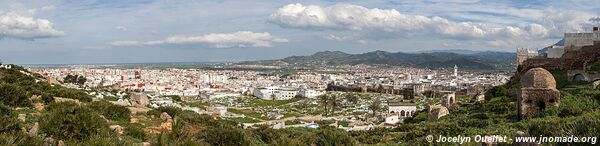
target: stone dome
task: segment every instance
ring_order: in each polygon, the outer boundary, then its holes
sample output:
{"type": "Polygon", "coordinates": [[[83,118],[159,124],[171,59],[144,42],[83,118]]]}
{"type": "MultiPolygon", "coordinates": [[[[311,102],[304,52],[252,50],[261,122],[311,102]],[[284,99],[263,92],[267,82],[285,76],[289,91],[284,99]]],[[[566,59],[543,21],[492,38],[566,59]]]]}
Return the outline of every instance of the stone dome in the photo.
{"type": "Polygon", "coordinates": [[[552,74],[548,71],[542,68],[537,67],[539,68],[534,68],[527,71],[520,79],[521,79],[520,83],[522,88],[550,88],[555,89],[556,87],[556,82],[552,74]]]}

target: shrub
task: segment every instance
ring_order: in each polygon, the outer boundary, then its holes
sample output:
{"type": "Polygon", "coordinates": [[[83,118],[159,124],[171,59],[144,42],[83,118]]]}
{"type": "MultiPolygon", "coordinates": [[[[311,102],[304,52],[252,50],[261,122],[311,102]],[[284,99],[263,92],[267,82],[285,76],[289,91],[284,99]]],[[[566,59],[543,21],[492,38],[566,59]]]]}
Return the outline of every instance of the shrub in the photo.
{"type": "Polygon", "coordinates": [[[151,110],[147,112],[147,115],[155,115],[153,116],[158,117],[164,112],[165,112],[171,116],[172,117],[178,116],[179,114],[183,112],[182,110],[176,107],[168,106],[161,106],[161,107],[151,110]]]}
{"type": "Polygon", "coordinates": [[[85,106],[80,106],[75,103],[69,102],[62,103],[54,103],[48,106],[48,112],[42,115],[40,123],[40,129],[47,134],[54,138],[60,139],[71,140],[83,140],[87,138],[92,135],[108,130],[108,126],[105,120],[99,117],[101,116],[89,108],[85,106]]]}
{"type": "Polygon", "coordinates": [[[130,136],[137,139],[144,141],[146,140],[146,134],[143,129],[143,126],[142,126],[138,124],[129,124],[126,128],[125,135],[130,136]]]}
{"type": "Polygon", "coordinates": [[[0,133],[11,132],[18,131],[22,130],[20,128],[20,124],[19,122],[14,115],[11,108],[7,106],[3,105],[0,104],[0,133]]]}
{"type": "Polygon", "coordinates": [[[0,145],[45,145],[44,140],[39,137],[31,137],[26,134],[27,133],[21,132],[1,132],[0,135],[0,145]]]}
{"type": "Polygon", "coordinates": [[[321,146],[325,145],[329,146],[342,145],[350,146],[348,145],[357,145],[355,139],[352,137],[345,131],[335,128],[320,128],[318,132],[316,133],[317,139],[316,144],[321,146]]]}
{"type": "Polygon", "coordinates": [[[198,138],[210,144],[210,145],[221,146],[231,146],[235,145],[238,146],[245,145],[249,145],[249,142],[245,137],[243,130],[238,128],[232,128],[224,127],[226,128],[216,127],[212,127],[214,128],[209,128],[204,130],[203,132],[199,133],[198,138]]]}
{"type": "Polygon", "coordinates": [[[27,94],[28,93],[18,86],[11,84],[0,83],[0,103],[13,107],[27,107],[32,105],[27,95],[27,94]]]}
{"type": "Polygon", "coordinates": [[[105,101],[96,101],[91,103],[87,106],[105,116],[107,118],[111,120],[129,120],[129,119],[131,112],[125,107],[117,105],[112,104],[112,103],[105,101]]]}

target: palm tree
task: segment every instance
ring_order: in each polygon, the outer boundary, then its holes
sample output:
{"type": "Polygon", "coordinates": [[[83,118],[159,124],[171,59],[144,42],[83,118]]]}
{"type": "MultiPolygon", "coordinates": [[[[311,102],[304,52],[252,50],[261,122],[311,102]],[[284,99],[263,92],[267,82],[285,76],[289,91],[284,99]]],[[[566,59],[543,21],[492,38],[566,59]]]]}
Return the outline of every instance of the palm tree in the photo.
{"type": "Polygon", "coordinates": [[[327,108],[330,103],[329,102],[329,95],[327,94],[323,95],[322,95],[318,97],[319,99],[319,101],[321,105],[324,109],[325,116],[326,115],[328,115],[328,108],[327,108]]]}
{"type": "Polygon", "coordinates": [[[358,99],[357,95],[353,94],[346,94],[346,101],[351,102],[349,103],[357,104],[358,100],[358,99]]]}
{"type": "Polygon", "coordinates": [[[339,103],[340,105],[338,98],[338,96],[336,95],[332,95],[329,99],[330,100],[329,102],[331,106],[331,114],[333,115],[336,109],[337,110],[339,107],[339,103]]]}

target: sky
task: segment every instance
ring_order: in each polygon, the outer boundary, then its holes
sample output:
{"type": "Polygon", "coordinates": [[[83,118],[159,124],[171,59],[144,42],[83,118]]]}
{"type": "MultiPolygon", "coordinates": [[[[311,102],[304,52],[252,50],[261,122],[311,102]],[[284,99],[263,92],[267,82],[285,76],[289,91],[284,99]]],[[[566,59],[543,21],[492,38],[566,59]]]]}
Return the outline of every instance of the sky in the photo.
{"type": "Polygon", "coordinates": [[[565,32],[589,32],[593,26],[600,26],[600,3],[587,0],[445,0],[338,0],[305,0],[301,1],[283,0],[276,1],[258,0],[0,0],[0,58],[4,63],[28,64],[131,63],[162,62],[210,62],[274,59],[290,56],[308,55],[321,51],[341,51],[349,53],[361,53],[379,50],[394,52],[414,52],[428,50],[463,49],[485,51],[502,51],[513,52],[518,48],[542,48],[560,40],[565,32]]]}

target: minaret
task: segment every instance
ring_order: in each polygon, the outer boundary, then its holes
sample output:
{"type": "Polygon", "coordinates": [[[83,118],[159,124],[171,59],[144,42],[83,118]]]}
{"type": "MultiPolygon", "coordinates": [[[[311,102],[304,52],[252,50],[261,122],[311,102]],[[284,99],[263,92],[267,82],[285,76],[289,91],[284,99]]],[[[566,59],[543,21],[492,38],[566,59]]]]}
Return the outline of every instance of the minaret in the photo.
{"type": "Polygon", "coordinates": [[[458,75],[458,68],[456,64],[454,67],[453,76],[457,77],[458,75]]]}

